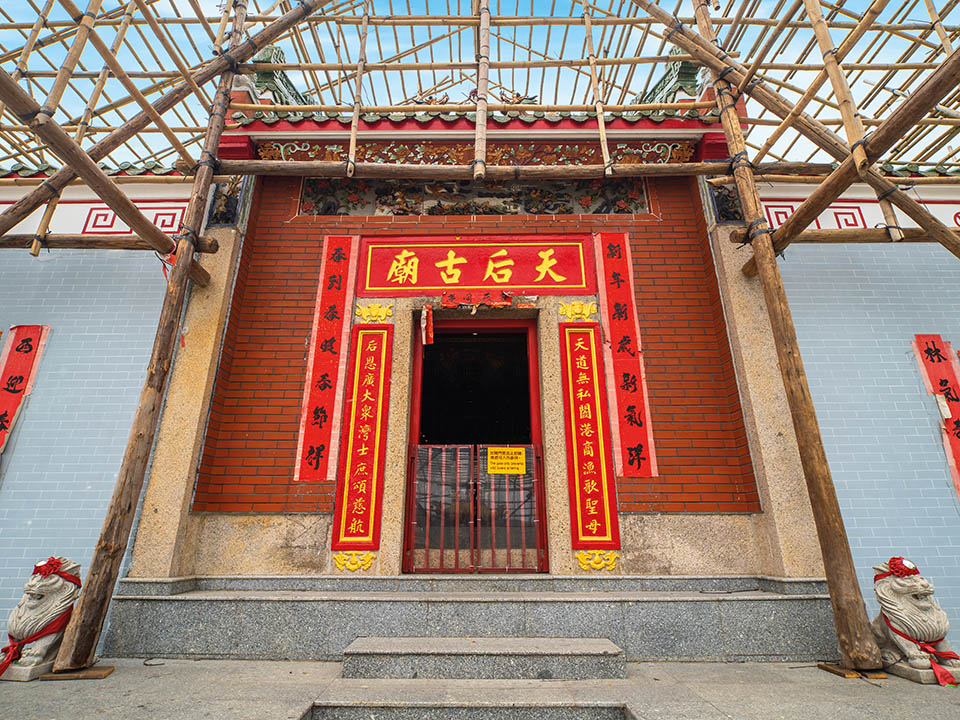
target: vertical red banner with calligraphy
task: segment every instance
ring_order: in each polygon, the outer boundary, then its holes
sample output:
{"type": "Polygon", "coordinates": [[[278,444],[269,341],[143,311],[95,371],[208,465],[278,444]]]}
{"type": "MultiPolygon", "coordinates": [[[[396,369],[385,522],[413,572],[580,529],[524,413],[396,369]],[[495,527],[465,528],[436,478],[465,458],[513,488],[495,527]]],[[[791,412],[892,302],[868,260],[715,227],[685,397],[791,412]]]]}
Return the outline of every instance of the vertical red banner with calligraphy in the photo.
{"type": "Polygon", "coordinates": [[[949,342],[944,341],[938,334],[916,334],[913,346],[925,385],[929,393],[942,396],[948,415],[944,418],[943,439],[946,454],[956,492],[960,498],[960,363],[949,342]]]}
{"type": "Polygon", "coordinates": [[[379,548],[382,495],[392,353],[393,325],[363,324],[354,326],[351,341],[350,366],[344,406],[340,464],[335,502],[332,550],[374,550],[379,548]]]}
{"type": "Polygon", "coordinates": [[[572,544],[573,549],[620,549],[615,483],[611,452],[606,393],[600,339],[600,326],[596,323],[560,323],[562,381],[564,398],[572,544]]]}
{"type": "Polygon", "coordinates": [[[2,452],[13,429],[16,420],[24,405],[26,397],[30,395],[42,353],[49,331],[49,326],[37,325],[11,327],[0,357],[0,452],[2,452]]]}
{"type": "Polygon", "coordinates": [[[606,340],[605,347],[608,386],[615,389],[610,411],[615,419],[611,426],[616,474],[625,477],[654,477],[657,473],[657,468],[639,328],[635,304],[635,292],[629,241],[625,233],[602,233],[595,236],[596,265],[601,271],[599,290],[602,323],[606,340]]]}
{"type": "Polygon", "coordinates": [[[325,238],[307,367],[306,381],[302,404],[296,468],[294,480],[304,482],[321,482],[329,479],[329,469],[337,467],[338,449],[331,440],[338,436],[342,414],[337,405],[338,399],[342,398],[346,364],[348,356],[346,350],[349,337],[358,251],[358,238],[353,236],[331,236],[325,238]]]}

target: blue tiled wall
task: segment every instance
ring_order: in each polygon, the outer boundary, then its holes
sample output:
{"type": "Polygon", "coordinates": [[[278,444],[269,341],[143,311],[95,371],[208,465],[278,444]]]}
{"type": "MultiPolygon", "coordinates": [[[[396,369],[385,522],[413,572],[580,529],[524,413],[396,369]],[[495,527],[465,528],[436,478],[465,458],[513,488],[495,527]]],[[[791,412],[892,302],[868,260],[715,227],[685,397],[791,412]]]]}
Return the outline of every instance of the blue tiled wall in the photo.
{"type": "Polygon", "coordinates": [[[941,421],[934,397],[927,394],[910,344],[915,334],[936,332],[960,350],[960,263],[935,242],[866,245],[796,245],[789,248],[780,266],[799,339],[800,347],[861,585],[871,619],[878,610],[873,594],[872,565],[899,554],[916,562],[923,574],[934,582],[939,603],[948,613],[956,636],[960,631],[960,505],[952,484],[940,433],[941,421]]]}
{"type": "Polygon", "coordinates": [[[34,563],[51,555],[63,555],[81,563],[85,577],[115,482],[150,355],[165,286],[158,259],[152,253],[133,251],[55,251],[34,259],[24,250],[0,250],[0,327],[5,341],[11,324],[45,324],[52,327],[32,393],[0,461],[0,637],[5,638],[6,617],[22,595],[22,588],[34,563]]]}

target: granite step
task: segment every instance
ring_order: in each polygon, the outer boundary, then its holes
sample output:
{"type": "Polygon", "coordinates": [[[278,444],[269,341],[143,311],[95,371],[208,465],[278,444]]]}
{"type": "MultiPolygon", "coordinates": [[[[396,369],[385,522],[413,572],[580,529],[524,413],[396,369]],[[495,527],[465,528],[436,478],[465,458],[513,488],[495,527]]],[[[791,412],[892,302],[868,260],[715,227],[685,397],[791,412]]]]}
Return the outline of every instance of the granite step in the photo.
{"type": "Polygon", "coordinates": [[[607,638],[497,637],[359,637],[344,649],[342,673],[343,678],[516,679],[582,679],[625,678],[624,652],[607,638]]]}
{"type": "Polygon", "coordinates": [[[534,680],[378,679],[340,679],[328,686],[303,720],[442,720],[452,718],[459,720],[637,720],[626,704],[630,694],[624,680],[589,680],[565,681],[534,680]]]}

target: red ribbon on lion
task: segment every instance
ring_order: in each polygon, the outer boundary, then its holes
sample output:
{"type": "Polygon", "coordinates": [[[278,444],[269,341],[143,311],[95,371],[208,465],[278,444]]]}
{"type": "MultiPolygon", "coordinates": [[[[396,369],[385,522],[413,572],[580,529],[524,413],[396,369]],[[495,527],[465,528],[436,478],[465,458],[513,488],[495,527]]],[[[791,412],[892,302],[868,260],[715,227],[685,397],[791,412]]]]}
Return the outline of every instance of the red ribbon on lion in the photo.
{"type": "Polygon", "coordinates": [[[950,671],[938,664],[934,658],[949,659],[960,659],[956,652],[948,651],[937,651],[934,646],[940,643],[944,638],[929,643],[920,641],[896,629],[890,622],[886,615],[881,614],[890,630],[899,636],[912,642],[919,646],[922,651],[930,655],[931,667],[938,681],[941,686],[954,685],[959,681],[954,677],[950,671]]]}

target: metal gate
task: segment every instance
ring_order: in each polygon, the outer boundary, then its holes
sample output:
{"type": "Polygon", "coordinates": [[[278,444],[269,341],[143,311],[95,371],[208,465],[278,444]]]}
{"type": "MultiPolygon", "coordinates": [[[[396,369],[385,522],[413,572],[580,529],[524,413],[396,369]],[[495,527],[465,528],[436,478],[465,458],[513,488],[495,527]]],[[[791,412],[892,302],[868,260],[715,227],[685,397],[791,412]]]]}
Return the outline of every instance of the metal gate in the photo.
{"type": "Polygon", "coordinates": [[[542,458],[539,445],[418,445],[412,447],[409,460],[409,485],[404,561],[404,572],[545,572],[547,568],[545,533],[543,518],[542,458]],[[508,452],[513,462],[509,467],[495,464],[493,469],[509,472],[487,472],[492,450],[496,453],[508,452]]]}

